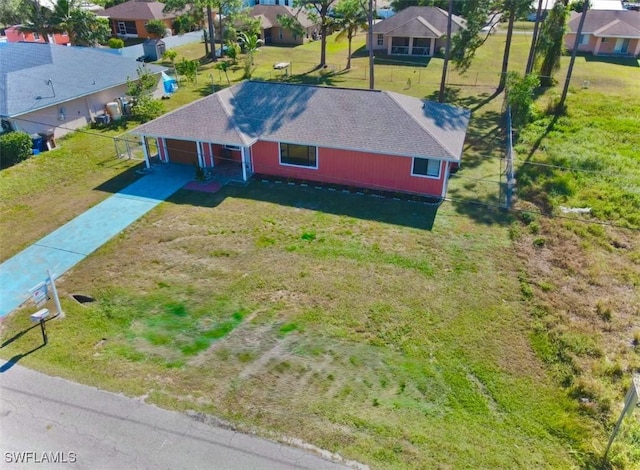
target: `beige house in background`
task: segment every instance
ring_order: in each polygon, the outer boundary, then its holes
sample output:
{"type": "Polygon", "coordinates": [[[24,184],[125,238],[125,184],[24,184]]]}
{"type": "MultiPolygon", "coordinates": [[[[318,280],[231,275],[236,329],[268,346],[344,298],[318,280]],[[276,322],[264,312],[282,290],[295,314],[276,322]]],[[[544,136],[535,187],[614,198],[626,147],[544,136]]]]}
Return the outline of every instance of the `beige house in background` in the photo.
{"type": "Polygon", "coordinates": [[[261,39],[267,44],[300,45],[313,36],[314,31],[319,29],[315,23],[302,11],[297,12],[289,6],[281,5],[266,5],[258,4],[249,9],[248,16],[252,18],[256,18],[260,20],[261,39]],[[279,16],[288,16],[296,19],[305,33],[301,35],[295,34],[290,30],[282,27],[278,19],[279,16]]]}
{"type": "MultiPolygon", "coordinates": [[[[578,45],[578,51],[601,55],[629,56],[640,57],[640,12],[628,10],[588,10],[578,45]]],[[[581,15],[575,12],[571,17],[568,24],[568,31],[565,37],[565,45],[569,50],[573,50],[581,15]]]]}

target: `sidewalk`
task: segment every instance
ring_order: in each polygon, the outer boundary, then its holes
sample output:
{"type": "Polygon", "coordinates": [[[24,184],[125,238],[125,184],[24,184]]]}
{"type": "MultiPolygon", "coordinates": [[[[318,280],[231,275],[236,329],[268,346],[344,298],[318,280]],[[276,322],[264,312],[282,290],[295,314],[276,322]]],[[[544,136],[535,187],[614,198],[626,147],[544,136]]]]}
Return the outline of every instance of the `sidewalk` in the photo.
{"type": "Polygon", "coordinates": [[[29,298],[28,290],[46,279],[48,269],[57,277],[64,273],[186,184],[193,178],[193,168],[186,165],[154,165],[153,171],[127,187],[93,207],[0,265],[0,318],[12,312],[29,298]]]}

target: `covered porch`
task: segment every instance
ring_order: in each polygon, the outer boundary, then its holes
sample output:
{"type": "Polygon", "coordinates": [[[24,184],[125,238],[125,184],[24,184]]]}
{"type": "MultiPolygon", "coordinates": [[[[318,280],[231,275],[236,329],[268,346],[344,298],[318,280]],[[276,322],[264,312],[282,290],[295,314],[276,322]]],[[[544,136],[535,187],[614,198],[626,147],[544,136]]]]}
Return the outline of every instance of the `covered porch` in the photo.
{"type": "Polygon", "coordinates": [[[389,37],[387,51],[388,55],[404,55],[430,57],[433,56],[436,45],[436,38],[414,37],[395,37],[389,37]]]}
{"type": "Polygon", "coordinates": [[[213,142],[196,141],[144,135],[141,137],[146,167],[150,168],[150,159],[157,158],[160,162],[194,166],[194,179],[196,168],[200,168],[202,177],[205,181],[214,180],[223,185],[232,182],[247,182],[253,173],[251,161],[251,146],[225,144],[213,142]],[[157,152],[153,153],[150,148],[156,148],[157,152]]]}

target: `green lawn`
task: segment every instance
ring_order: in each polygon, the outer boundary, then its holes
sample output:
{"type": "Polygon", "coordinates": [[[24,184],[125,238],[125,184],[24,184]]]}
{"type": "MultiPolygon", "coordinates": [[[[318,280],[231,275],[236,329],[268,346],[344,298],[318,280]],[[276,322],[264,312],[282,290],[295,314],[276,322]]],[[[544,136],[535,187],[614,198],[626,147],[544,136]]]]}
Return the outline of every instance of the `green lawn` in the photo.
{"type": "MultiPolygon", "coordinates": [[[[450,73],[448,98],[473,112],[461,169],[451,181],[448,201],[437,210],[422,204],[255,181],[245,188],[229,187],[214,195],[180,191],[77,266],[58,282],[67,319],[49,322],[49,346],[19,360],[24,365],[147,400],[168,408],[209,412],[266,437],[294,436],[378,468],[594,468],[601,454],[632,372],[640,366],[640,327],[636,305],[640,305],[640,248],[636,231],[534,215],[505,214],[491,207],[499,204],[504,140],[499,126],[502,96],[494,98],[505,35],[491,36],[467,74],[450,73]],[[98,301],[81,306],[69,298],[74,292],[94,296],[98,301]]],[[[636,65],[580,58],[576,65],[568,115],[554,122],[543,111],[559,92],[555,88],[538,97],[539,118],[517,134],[518,197],[515,208],[557,213],[560,205],[592,205],[593,220],[637,227],[639,93],[633,87],[636,65]],[[565,171],[563,165],[597,172],[565,171]]],[[[126,129],[76,133],[63,141],[60,149],[0,172],[2,254],[4,259],[137,177],[133,162],[116,159],[111,137],[126,129]]],[[[319,58],[318,42],[295,48],[263,47],[257,55],[256,77],[276,80],[273,63],[291,61],[295,81],[341,86],[368,87],[366,58],[357,52],[351,72],[342,73],[347,43],[329,42],[328,74],[313,70],[319,58]]],[[[441,59],[401,65],[380,56],[376,65],[376,86],[420,97],[433,97],[439,87],[441,59]]],[[[196,84],[185,83],[166,105],[172,109],[209,93],[227,81],[205,63],[196,84]]],[[[611,455],[615,467],[638,468],[639,429],[627,426],[611,455]]],[[[2,358],[17,357],[40,343],[38,331],[32,330],[1,349],[2,358]]],[[[3,342],[29,327],[29,305],[1,323],[3,342]]],[[[528,35],[515,35],[511,68],[521,70],[527,55],[528,35]]],[[[180,47],[181,56],[200,58],[202,44],[180,47]]],[[[229,73],[233,83],[241,78],[240,70],[229,73]]],[[[354,50],[364,43],[359,35],[354,50]]]]}

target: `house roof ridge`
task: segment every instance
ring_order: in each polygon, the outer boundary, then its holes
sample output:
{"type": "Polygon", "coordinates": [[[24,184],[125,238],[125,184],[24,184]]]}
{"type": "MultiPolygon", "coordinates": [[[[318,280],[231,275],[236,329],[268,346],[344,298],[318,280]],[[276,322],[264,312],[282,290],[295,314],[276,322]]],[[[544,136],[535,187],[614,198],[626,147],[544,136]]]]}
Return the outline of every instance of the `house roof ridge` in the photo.
{"type": "MultiPolygon", "coordinates": [[[[450,148],[443,143],[424,123],[419,120],[408,110],[405,107],[397,98],[397,93],[389,91],[384,91],[383,93],[391,98],[399,107],[403,112],[407,115],[426,132],[430,135],[452,160],[458,161],[459,159],[450,148]]],[[[426,100],[421,100],[423,103],[423,108],[426,100]]]]}
{"type": "Polygon", "coordinates": [[[593,35],[596,35],[616,24],[622,22],[620,19],[616,18],[615,19],[597,29],[592,32],[593,35]]]}
{"type": "Polygon", "coordinates": [[[427,20],[421,16],[417,16],[418,21],[419,21],[433,32],[437,34],[439,36],[443,36],[441,35],[445,34],[440,31],[433,25],[427,20]]]}

